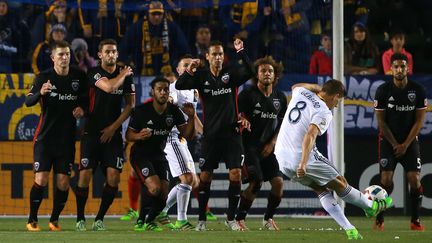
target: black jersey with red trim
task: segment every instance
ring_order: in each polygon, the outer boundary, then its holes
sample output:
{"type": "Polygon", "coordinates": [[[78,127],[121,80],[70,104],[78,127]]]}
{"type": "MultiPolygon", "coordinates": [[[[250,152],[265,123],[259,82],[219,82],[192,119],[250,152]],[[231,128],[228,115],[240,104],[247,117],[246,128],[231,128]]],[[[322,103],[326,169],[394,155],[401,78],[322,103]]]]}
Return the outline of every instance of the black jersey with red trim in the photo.
{"type": "MultiPolygon", "coordinates": [[[[100,82],[101,78],[113,79],[119,75],[121,69],[118,65],[114,72],[110,73],[102,68],[100,65],[89,70],[87,74],[87,80],[89,87],[89,113],[85,128],[86,133],[95,135],[99,135],[102,130],[115,122],[120,115],[122,110],[123,96],[128,95],[135,95],[135,90],[132,76],[127,76],[124,81],[124,83],[116,90],[111,93],[108,93],[97,87],[95,83],[100,82]]],[[[121,127],[119,127],[115,133],[121,133],[121,127]]]]}
{"type": "Polygon", "coordinates": [[[149,102],[138,106],[132,111],[129,123],[128,128],[136,132],[138,132],[145,128],[148,128],[152,130],[152,134],[148,139],[135,142],[131,149],[131,153],[148,158],[165,160],[165,153],[164,151],[168,135],[174,126],[178,126],[186,124],[185,116],[183,112],[175,105],[168,103],[165,111],[161,115],[153,108],[153,102],[149,102]]]}
{"type": "Polygon", "coordinates": [[[201,104],[203,108],[204,120],[204,137],[209,138],[220,138],[229,137],[235,135],[239,135],[237,127],[238,113],[237,101],[238,87],[253,77],[254,73],[253,69],[248,57],[244,51],[241,51],[237,54],[242,58],[242,63],[228,68],[223,68],[220,72],[219,76],[214,76],[208,68],[200,68],[193,74],[186,72],[180,76],[175,85],[176,89],[180,90],[191,89],[198,89],[201,100],[201,104]]]}
{"type": "Polygon", "coordinates": [[[416,120],[416,111],[420,109],[427,109],[427,102],[426,93],[424,87],[413,81],[408,81],[407,86],[402,89],[396,87],[392,80],[378,86],[375,97],[374,106],[376,111],[385,111],[385,121],[395,138],[399,143],[403,143],[411,130],[416,120]]]}
{"type": "Polygon", "coordinates": [[[283,92],[273,89],[271,95],[267,97],[260,91],[256,85],[253,85],[243,90],[239,95],[239,112],[243,113],[246,118],[248,119],[251,124],[251,132],[247,131],[243,131],[243,143],[261,147],[270,141],[277,133],[284,117],[287,107],[287,99],[283,92]]]}
{"type": "Polygon", "coordinates": [[[39,92],[43,84],[49,80],[52,85],[52,89],[51,92],[45,95],[41,95],[39,101],[41,106],[41,110],[40,120],[34,136],[34,141],[42,141],[51,144],[55,144],[59,145],[72,143],[75,141],[76,129],[76,119],[73,115],[73,110],[80,105],[84,110],[86,89],[85,80],[85,73],[77,68],[71,66],[68,74],[64,76],[58,75],[53,68],[44,71],[38,75],[36,77],[28,95],[32,95],[39,92]]]}

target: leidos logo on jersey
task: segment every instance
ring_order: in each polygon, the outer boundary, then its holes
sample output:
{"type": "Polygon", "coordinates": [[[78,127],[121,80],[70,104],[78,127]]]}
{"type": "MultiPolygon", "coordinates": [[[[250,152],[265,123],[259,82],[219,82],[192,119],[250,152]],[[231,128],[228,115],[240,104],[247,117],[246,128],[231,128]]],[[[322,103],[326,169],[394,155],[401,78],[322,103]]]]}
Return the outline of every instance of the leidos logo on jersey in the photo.
{"type": "Polygon", "coordinates": [[[53,92],[51,92],[50,95],[50,97],[58,97],[58,100],[77,100],[78,95],[66,94],[61,94],[53,92]]]}
{"type": "Polygon", "coordinates": [[[215,90],[211,90],[211,91],[212,96],[217,96],[229,93],[233,92],[232,91],[232,89],[230,88],[220,88],[222,89],[215,90]]]}

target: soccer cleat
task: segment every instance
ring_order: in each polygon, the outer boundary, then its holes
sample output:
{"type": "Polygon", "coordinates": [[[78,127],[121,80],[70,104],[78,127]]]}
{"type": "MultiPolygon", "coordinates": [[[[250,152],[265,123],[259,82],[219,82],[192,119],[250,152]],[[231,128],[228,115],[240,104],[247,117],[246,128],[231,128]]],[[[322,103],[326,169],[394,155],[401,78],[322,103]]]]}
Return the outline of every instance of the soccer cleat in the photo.
{"type": "Polygon", "coordinates": [[[138,218],[139,214],[138,211],[136,211],[131,208],[129,208],[127,213],[119,218],[121,219],[119,220],[125,221],[129,221],[135,218],[138,218]]]}
{"type": "Polygon", "coordinates": [[[250,229],[246,226],[245,221],[246,220],[237,220],[237,223],[239,227],[240,227],[242,231],[246,231],[250,229]]]}
{"type": "Polygon", "coordinates": [[[263,220],[263,229],[269,230],[272,231],[278,231],[279,229],[279,228],[275,222],[272,218],[267,219],[269,220],[263,220]]]}
{"type": "Polygon", "coordinates": [[[217,217],[210,211],[207,211],[206,213],[206,217],[207,221],[217,221],[217,217]]]}
{"type": "Polygon", "coordinates": [[[353,228],[353,229],[344,230],[346,231],[346,234],[348,238],[348,240],[359,240],[363,239],[362,235],[359,233],[357,229],[353,228]]]}
{"type": "Polygon", "coordinates": [[[151,223],[145,223],[144,225],[144,229],[147,231],[149,231],[160,232],[164,230],[160,227],[154,222],[149,222],[151,223]]]}
{"type": "Polygon", "coordinates": [[[76,225],[76,231],[86,231],[86,227],[85,222],[84,220],[81,220],[77,222],[76,225]]]}
{"type": "Polygon", "coordinates": [[[392,206],[392,199],[391,197],[387,197],[384,199],[378,200],[374,200],[373,203],[372,208],[364,209],[366,216],[367,217],[369,218],[374,217],[379,214],[379,213],[384,211],[390,207],[392,206]]]}
{"type": "Polygon", "coordinates": [[[410,226],[411,230],[416,231],[424,231],[425,229],[425,228],[421,223],[419,219],[418,219],[414,221],[411,221],[411,222],[410,226]]]}
{"type": "Polygon", "coordinates": [[[61,231],[61,227],[58,223],[58,221],[53,221],[55,222],[49,222],[48,227],[49,225],[49,230],[52,231],[61,231]]]}
{"type": "Polygon", "coordinates": [[[136,224],[134,226],[134,231],[140,232],[145,231],[144,222],[141,220],[137,220],[136,224]]]}
{"type": "Polygon", "coordinates": [[[373,230],[378,231],[382,231],[380,232],[384,231],[384,222],[376,221],[375,221],[373,225],[373,230]]]}
{"type": "Polygon", "coordinates": [[[175,224],[174,225],[175,229],[179,230],[183,230],[185,231],[194,229],[194,227],[191,223],[186,220],[177,220],[175,224]]]}
{"type": "Polygon", "coordinates": [[[26,227],[27,229],[27,231],[35,232],[37,231],[41,231],[40,226],[39,228],[38,222],[34,221],[30,223],[27,223],[26,227]]]}
{"type": "Polygon", "coordinates": [[[166,212],[164,212],[162,211],[156,218],[155,220],[162,225],[167,228],[171,229],[175,229],[175,228],[174,224],[172,224],[169,217],[166,212]]]}
{"type": "Polygon", "coordinates": [[[243,231],[241,227],[238,224],[236,220],[225,220],[225,224],[228,228],[229,229],[232,231],[243,231]]]}
{"type": "Polygon", "coordinates": [[[206,221],[204,221],[200,220],[199,222],[198,220],[198,223],[195,228],[195,231],[205,231],[207,230],[206,225],[206,221]]]}
{"type": "Polygon", "coordinates": [[[98,220],[94,222],[92,227],[93,231],[105,231],[106,229],[104,224],[102,220],[98,220]]]}

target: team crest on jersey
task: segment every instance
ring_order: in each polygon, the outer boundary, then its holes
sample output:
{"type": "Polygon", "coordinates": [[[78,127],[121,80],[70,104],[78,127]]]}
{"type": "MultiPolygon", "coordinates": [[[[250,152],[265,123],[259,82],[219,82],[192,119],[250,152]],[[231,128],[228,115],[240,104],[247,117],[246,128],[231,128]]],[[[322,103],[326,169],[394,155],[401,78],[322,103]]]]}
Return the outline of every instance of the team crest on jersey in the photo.
{"type": "Polygon", "coordinates": [[[226,74],[223,74],[221,78],[222,82],[224,82],[226,85],[229,81],[230,77],[228,73],[224,73],[226,74]]]}
{"type": "Polygon", "coordinates": [[[278,100],[273,100],[273,104],[275,108],[275,109],[279,111],[280,107],[280,101],[278,100]]]}
{"type": "Polygon", "coordinates": [[[84,158],[82,159],[81,160],[81,165],[85,168],[88,166],[89,162],[88,158],[84,158]]]}
{"type": "Polygon", "coordinates": [[[146,177],[149,175],[149,169],[147,168],[143,168],[141,171],[142,175],[146,177]]]}
{"type": "Polygon", "coordinates": [[[97,80],[99,80],[101,78],[101,74],[97,73],[94,75],[94,79],[97,80]]]}
{"type": "Polygon", "coordinates": [[[416,94],[414,93],[408,93],[408,100],[409,98],[410,102],[414,102],[416,98],[416,94]]]}
{"type": "Polygon", "coordinates": [[[323,118],[319,125],[324,128],[326,125],[326,119],[323,118]]]}
{"type": "Polygon", "coordinates": [[[79,87],[79,81],[77,80],[72,80],[71,86],[72,86],[73,91],[76,91],[74,92],[78,91],[79,87]]]}
{"type": "Polygon", "coordinates": [[[39,170],[40,164],[39,162],[34,162],[34,170],[37,171],[39,170]]]}
{"type": "Polygon", "coordinates": [[[388,163],[388,159],[387,158],[383,158],[380,160],[380,164],[382,167],[386,167],[388,163]]]}
{"type": "Polygon", "coordinates": [[[165,120],[167,125],[168,126],[172,126],[173,122],[173,117],[171,116],[167,116],[165,120]]]}

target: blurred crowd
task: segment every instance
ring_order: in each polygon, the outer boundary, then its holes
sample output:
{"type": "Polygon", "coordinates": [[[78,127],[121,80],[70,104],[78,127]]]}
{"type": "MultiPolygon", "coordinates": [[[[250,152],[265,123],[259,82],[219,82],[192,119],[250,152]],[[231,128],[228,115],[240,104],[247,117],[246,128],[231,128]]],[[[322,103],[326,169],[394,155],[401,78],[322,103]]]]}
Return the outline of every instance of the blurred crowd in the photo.
{"type": "MultiPolygon", "coordinates": [[[[286,73],[305,73],[327,75],[332,74],[332,0],[258,0],[249,2],[212,0],[157,1],[133,0],[80,0],[66,1],[62,0],[40,1],[12,1],[0,0],[0,72],[33,72],[37,74],[42,70],[51,67],[49,46],[55,41],[66,40],[72,44],[73,57],[72,62],[84,70],[96,65],[98,57],[98,44],[102,39],[113,38],[119,43],[119,60],[123,63],[133,66],[135,74],[148,76],[172,73],[179,58],[187,53],[204,59],[210,40],[220,40],[226,47],[226,62],[229,62],[235,51],[231,43],[235,37],[243,40],[249,55],[253,59],[269,55],[284,65],[286,73]]],[[[424,0],[344,0],[345,73],[365,75],[370,74],[390,74],[389,65],[390,56],[396,52],[405,53],[409,58],[410,74],[430,73],[428,68],[432,66],[432,23],[428,18],[432,12],[432,1],[424,0]]]]}

